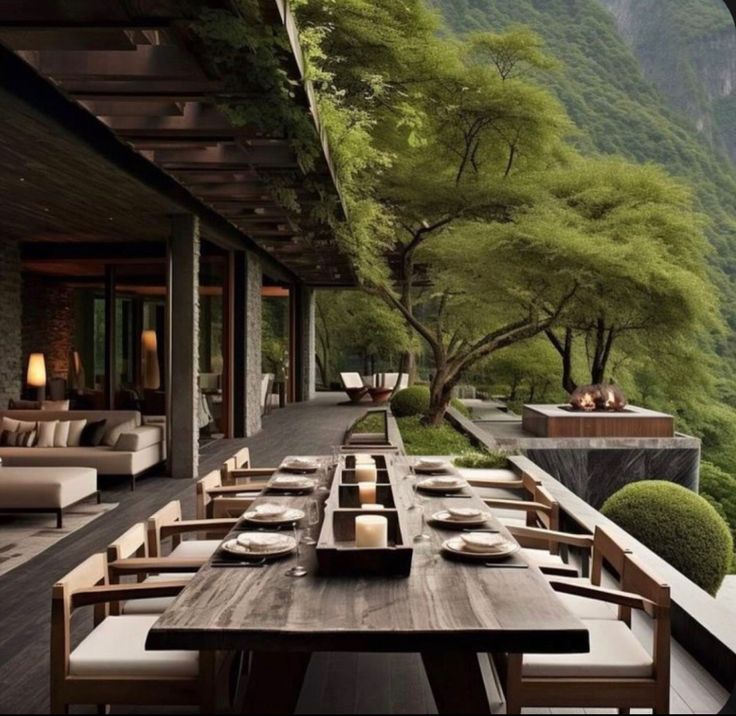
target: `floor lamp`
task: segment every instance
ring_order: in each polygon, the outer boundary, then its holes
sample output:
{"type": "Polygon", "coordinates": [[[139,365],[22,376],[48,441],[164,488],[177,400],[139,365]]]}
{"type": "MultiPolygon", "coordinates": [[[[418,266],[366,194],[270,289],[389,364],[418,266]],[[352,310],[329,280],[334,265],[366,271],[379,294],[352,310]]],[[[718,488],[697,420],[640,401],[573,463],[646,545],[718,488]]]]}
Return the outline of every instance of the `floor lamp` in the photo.
{"type": "Polygon", "coordinates": [[[45,400],[45,395],[47,378],[46,371],[45,361],[43,353],[31,353],[28,360],[27,375],[26,379],[29,386],[36,388],[37,394],[37,400],[41,401],[45,400]]]}

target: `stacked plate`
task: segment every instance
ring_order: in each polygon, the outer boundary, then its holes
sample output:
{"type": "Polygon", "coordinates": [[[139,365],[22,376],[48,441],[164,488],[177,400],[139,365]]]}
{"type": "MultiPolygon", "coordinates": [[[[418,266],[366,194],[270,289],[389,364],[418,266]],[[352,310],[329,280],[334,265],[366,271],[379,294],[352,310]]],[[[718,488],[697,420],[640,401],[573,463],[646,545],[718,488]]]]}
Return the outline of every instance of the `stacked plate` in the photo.
{"type": "Polygon", "coordinates": [[[301,474],[307,474],[316,472],[319,467],[319,463],[315,458],[303,457],[295,457],[284,460],[281,466],[282,471],[301,474]]]}
{"type": "Polygon", "coordinates": [[[308,491],[315,488],[315,480],[299,475],[289,474],[291,475],[276,475],[268,482],[268,488],[272,490],[283,491],[308,491]]]}
{"type": "Polygon", "coordinates": [[[297,545],[294,537],[278,533],[244,532],[233,539],[229,539],[222,544],[222,548],[225,552],[238,557],[259,559],[280,557],[293,552],[297,545]]]}
{"type": "Polygon", "coordinates": [[[433,514],[431,518],[433,521],[449,527],[460,528],[479,526],[483,525],[489,517],[488,513],[479,509],[470,507],[466,508],[462,507],[451,507],[444,510],[439,511],[433,514]]]}
{"type": "Polygon", "coordinates": [[[439,474],[448,473],[453,471],[451,464],[443,459],[427,458],[419,458],[414,465],[414,468],[417,473],[428,474],[439,474]]]}
{"type": "Polygon", "coordinates": [[[519,550],[518,544],[511,542],[499,534],[484,532],[469,532],[445,541],[442,546],[443,550],[449,553],[467,558],[488,561],[507,558],[519,550]]]}
{"type": "Polygon", "coordinates": [[[296,522],[304,518],[305,514],[302,510],[289,507],[285,505],[270,503],[263,503],[256,506],[243,514],[243,518],[249,522],[269,524],[270,525],[279,525],[296,522]]]}
{"type": "Polygon", "coordinates": [[[459,477],[451,476],[433,476],[422,480],[417,483],[417,487],[425,491],[447,493],[453,493],[462,491],[466,484],[465,480],[459,477]]]}

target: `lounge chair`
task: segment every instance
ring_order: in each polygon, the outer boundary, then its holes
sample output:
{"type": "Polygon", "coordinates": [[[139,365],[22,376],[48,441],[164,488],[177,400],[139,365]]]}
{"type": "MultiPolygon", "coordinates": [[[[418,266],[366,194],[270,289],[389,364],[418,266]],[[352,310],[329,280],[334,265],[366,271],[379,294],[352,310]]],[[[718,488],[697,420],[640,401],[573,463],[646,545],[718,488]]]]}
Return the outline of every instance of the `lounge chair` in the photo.
{"type": "Polygon", "coordinates": [[[355,372],[350,372],[346,373],[339,373],[343,387],[351,402],[358,403],[368,394],[369,388],[365,385],[363,380],[359,373],[355,372]]]}

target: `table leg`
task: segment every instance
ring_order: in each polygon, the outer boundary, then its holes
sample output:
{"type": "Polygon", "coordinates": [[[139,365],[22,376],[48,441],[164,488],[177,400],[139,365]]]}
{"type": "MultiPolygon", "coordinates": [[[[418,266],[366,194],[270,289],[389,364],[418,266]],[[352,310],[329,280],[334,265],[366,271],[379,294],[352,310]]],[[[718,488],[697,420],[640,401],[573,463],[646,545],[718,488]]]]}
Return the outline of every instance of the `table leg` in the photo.
{"type": "Polygon", "coordinates": [[[480,657],[487,658],[485,654],[481,655],[473,652],[459,651],[434,651],[421,653],[423,662],[439,714],[492,714],[488,693],[479,660],[480,657]]]}
{"type": "Polygon", "coordinates": [[[250,656],[249,670],[243,700],[242,714],[287,714],[294,713],[308,666],[311,658],[311,654],[302,652],[252,652],[250,656]]]}

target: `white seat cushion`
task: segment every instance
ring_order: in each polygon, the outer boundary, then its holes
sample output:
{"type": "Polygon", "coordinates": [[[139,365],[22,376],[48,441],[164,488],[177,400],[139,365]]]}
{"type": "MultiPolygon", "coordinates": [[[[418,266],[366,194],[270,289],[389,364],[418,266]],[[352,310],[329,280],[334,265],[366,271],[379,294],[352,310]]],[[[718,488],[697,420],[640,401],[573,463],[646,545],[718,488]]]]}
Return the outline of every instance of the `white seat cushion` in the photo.
{"type": "Polygon", "coordinates": [[[84,639],[70,655],[70,674],[76,676],[146,676],[150,677],[173,676],[196,676],[199,670],[198,651],[146,651],[145,644],[148,632],[159,617],[155,615],[127,615],[108,617],[88,635],[84,639]]]}
{"type": "Polygon", "coordinates": [[[527,527],[526,519],[522,517],[508,517],[502,516],[498,518],[500,522],[504,525],[508,527],[527,527]]]}
{"type": "Polygon", "coordinates": [[[459,472],[466,480],[470,480],[479,485],[485,481],[493,483],[503,480],[512,481],[517,481],[521,478],[511,470],[505,469],[479,468],[459,468],[459,472]]]}
{"type": "Polygon", "coordinates": [[[213,555],[221,543],[221,540],[185,540],[173,549],[169,556],[174,559],[207,559],[213,555]]]}
{"type": "Polygon", "coordinates": [[[531,564],[538,566],[568,566],[559,555],[552,554],[544,549],[539,549],[523,548],[523,552],[531,564]]]}
{"type": "Polygon", "coordinates": [[[526,677],[615,678],[646,678],[652,676],[653,666],[652,658],[623,622],[611,620],[582,621],[590,634],[590,652],[586,654],[524,654],[522,674],[526,677]]]}
{"type": "MultiPolygon", "coordinates": [[[[162,614],[174,601],[176,597],[153,597],[153,598],[130,600],[123,605],[123,614],[162,614]]],[[[192,572],[186,573],[174,573],[148,576],[143,583],[173,581],[188,581],[196,574],[192,572]]]]}
{"type": "MultiPolygon", "coordinates": [[[[569,610],[579,618],[584,620],[593,619],[617,619],[617,607],[613,604],[589,598],[557,592],[557,595],[569,610]]],[[[561,577],[549,577],[558,581],[562,581],[573,584],[579,584],[585,586],[591,586],[591,582],[587,579],[582,577],[575,578],[561,577]]]]}

